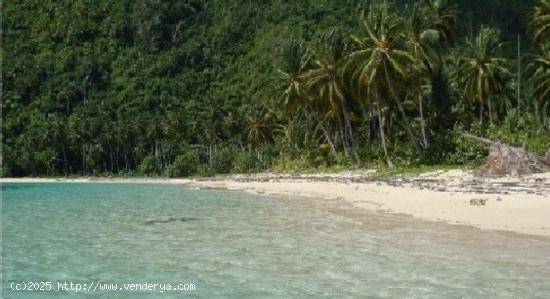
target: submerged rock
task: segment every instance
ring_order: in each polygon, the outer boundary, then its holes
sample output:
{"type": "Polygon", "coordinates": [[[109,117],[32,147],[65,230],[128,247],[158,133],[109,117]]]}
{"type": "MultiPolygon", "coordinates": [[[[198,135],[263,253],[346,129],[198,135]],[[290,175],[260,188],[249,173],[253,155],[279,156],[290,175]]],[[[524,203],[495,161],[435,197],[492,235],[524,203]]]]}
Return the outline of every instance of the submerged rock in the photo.
{"type": "Polygon", "coordinates": [[[184,222],[200,220],[199,218],[185,217],[180,218],[170,217],[171,218],[157,219],[148,219],[145,223],[144,221],[144,225],[149,225],[161,223],[178,222],[184,222]]]}

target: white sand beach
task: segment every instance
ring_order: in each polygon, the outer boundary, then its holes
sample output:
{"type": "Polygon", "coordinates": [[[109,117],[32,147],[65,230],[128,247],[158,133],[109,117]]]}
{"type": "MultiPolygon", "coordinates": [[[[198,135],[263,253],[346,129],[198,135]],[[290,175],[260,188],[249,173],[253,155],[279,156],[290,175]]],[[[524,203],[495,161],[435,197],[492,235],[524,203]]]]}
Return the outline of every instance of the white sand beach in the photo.
{"type": "Polygon", "coordinates": [[[388,180],[368,180],[369,172],[359,173],[325,174],[292,176],[288,175],[264,174],[199,179],[109,178],[53,179],[39,178],[3,178],[2,183],[29,183],[76,182],[182,184],[203,188],[216,188],[249,192],[257,194],[325,198],[344,200],[359,208],[372,209],[383,212],[405,214],[428,221],[440,221],[451,224],[476,226],[481,229],[493,230],[540,236],[550,237],[550,173],[515,178],[509,177],[495,179],[489,178],[478,178],[467,172],[458,170],[431,173],[413,177],[406,177],[388,180]]]}
{"type": "Polygon", "coordinates": [[[479,179],[469,173],[457,170],[446,172],[426,174],[415,178],[390,180],[386,182],[378,181],[354,183],[348,175],[349,181],[331,180],[346,175],[334,175],[323,181],[305,176],[301,179],[276,178],[259,181],[232,178],[215,181],[195,181],[192,185],[209,188],[224,188],[232,190],[242,190],[255,193],[269,195],[304,196],[345,200],[360,208],[374,209],[391,213],[407,214],[420,219],[432,221],[441,221],[451,224],[475,226],[482,229],[503,231],[550,237],[550,173],[518,178],[479,179]]]}

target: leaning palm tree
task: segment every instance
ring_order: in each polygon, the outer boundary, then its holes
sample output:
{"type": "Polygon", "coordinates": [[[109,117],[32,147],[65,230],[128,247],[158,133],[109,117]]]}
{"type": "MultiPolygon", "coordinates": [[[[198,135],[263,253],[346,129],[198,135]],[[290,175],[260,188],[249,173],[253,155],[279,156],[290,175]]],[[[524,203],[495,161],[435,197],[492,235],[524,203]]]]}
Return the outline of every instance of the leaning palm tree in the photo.
{"type": "MultiPolygon", "coordinates": [[[[354,141],[351,123],[350,98],[345,92],[342,77],[343,60],[345,56],[347,45],[339,31],[331,30],[323,35],[318,46],[314,52],[315,60],[315,66],[303,76],[305,82],[308,90],[308,94],[312,100],[312,108],[324,118],[335,121],[340,125],[343,145],[345,154],[348,155],[352,154],[355,160],[359,160],[354,141]]],[[[329,137],[327,137],[327,143],[332,144],[329,137]]]]}
{"type": "Polygon", "coordinates": [[[470,53],[469,57],[459,59],[458,74],[459,85],[461,86],[463,96],[472,99],[478,99],[480,106],[480,124],[483,124],[483,108],[486,102],[489,109],[489,114],[491,125],[493,122],[493,118],[492,100],[495,95],[501,94],[505,91],[507,78],[512,76],[509,69],[508,61],[503,58],[496,57],[497,52],[503,45],[499,40],[500,32],[495,29],[483,26],[475,39],[468,39],[467,43],[470,49],[470,53]]]}
{"type": "Polygon", "coordinates": [[[386,6],[380,6],[372,5],[367,18],[363,21],[364,34],[360,36],[352,35],[356,48],[349,56],[346,68],[351,74],[355,89],[361,97],[365,98],[366,102],[376,104],[379,122],[380,136],[387,164],[392,165],[386,147],[384,128],[384,122],[381,114],[382,106],[396,105],[401,116],[400,120],[411,142],[417,151],[421,152],[415,141],[408,119],[401,102],[400,97],[410,79],[409,75],[415,66],[415,59],[406,47],[406,43],[400,34],[403,24],[402,19],[388,10],[386,6]]]}
{"type": "Polygon", "coordinates": [[[535,11],[531,21],[531,26],[535,42],[542,42],[550,37],[550,0],[540,0],[540,3],[535,7],[535,11]]]}

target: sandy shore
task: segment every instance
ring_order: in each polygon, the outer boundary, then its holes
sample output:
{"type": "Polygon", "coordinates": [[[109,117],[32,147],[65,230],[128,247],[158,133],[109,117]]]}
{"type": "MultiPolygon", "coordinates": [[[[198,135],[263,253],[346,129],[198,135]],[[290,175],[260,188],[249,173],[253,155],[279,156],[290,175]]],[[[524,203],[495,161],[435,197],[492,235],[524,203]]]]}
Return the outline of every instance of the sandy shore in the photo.
{"type": "Polygon", "coordinates": [[[470,173],[457,170],[382,181],[368,180],[368,174],[344,174],[324,176],[317,175],[293,177],[285,176],[236,177],[221,179],[194,181],[193,185],[206,188],[223,188],[233,190],[242,190],[255,193],[269,195],[304,196],[345,200],[358,207],[387,212],[411,215],[420,219],[432,221],[442,221],[450,224],[469,225],[484,229],[550,237],[550,173],[518,178],[501,178],[497,179],[477,178],[470,173]]]}
{"type": "Polygon", "coordinates": [[[517,178],[502,178],[496,179],[478,178],[467,172],[456,170],[381,181],[372,179],[370,172],[327,175],[305,175],[299,176],[263,174],[251,176],[236,176],[221,178],[199,179],[171,179],[133,178],[129,179],[113,178],[50,179],[28,178],[3,178],[1,182],[10,183],[34,182],[39,183],[66,182],[128,183],[176,184],[184,184],[204,188],[218,188],[232,190],[240,190],[257,194],[325,198],[345,200],[360,208],[373,209],[385,212],[411,215],[420,219],[432,221],[441,221],[451,224],[469,225],[484,229],[550,237],[550,173],[517,178]]]}

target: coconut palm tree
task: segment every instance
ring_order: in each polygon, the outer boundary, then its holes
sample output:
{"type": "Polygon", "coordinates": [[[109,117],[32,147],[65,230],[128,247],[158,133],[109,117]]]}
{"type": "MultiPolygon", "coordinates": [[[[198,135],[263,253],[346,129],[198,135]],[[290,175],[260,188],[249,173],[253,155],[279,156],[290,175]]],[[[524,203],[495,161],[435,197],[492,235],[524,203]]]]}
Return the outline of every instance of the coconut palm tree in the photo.
{"type": "Polygon", "coordinates": [[[416,82],[412,85],[416,87],[412,96],[418,100],[422,138],[422,146],[427,148],[428,142],[426,131],[426,124],[424,114],[424,101],[423,99],[426,94],[426,88],[422,88],[429,86],[430,79],[434,74],[434,69],[438,64],[437,57],[434,47],[440,40],[438,31],[429,27],[429,18],[425,13],[425,7],[415,4],[410,15],[407,20],[407,29],[405,36],[410,50],[418,65],[419,75],[415,77],[416,82]]]}
{"type": "Polygon", "coordinates": [[[395,105],[401,116],[400,120],[411,142],[417,151],[420,152],[411,129],[408,119],[401,102],[400,95],[406,88],[411,74],[415,67],[415,58],[407,49],[405,41],[400,33],[403,25],[402,19],[388,10],[386,5],[382,6],[372,5],[367,17],[363,22],[364,34],[360,36],[352,35],[352,39],[356,47],[349,56],[345,69],[351,73],[355,88],[360,96],[364,97],[367,103],[372,103],[376,105],[379,122],[380,136],[387,164],[392,165],[387,152],[384,129],[384,123],[381,113],[383,106],[395,105]]]}
{"type": "Polygon", "coordinates": [[[535,97],[541,101],[543,105],[550,102],[550,43],[545,45],[541,46],[542,54],[538,55],[534,55],[534,59],[533,60],[526,70],[529,75],[530,73],[530,80],[533,86],[533,90],[535,97]]]}
{"type": "MultiPolygon", "coordinates": [[[[323,35],[317,48],[314,52],[315,62],[315,66],[303,76],[308,91],[307,94],[311,97],[312,103],[312,108],[321,115],[321,119],[325,118],[336,121],[340,126],[342,134],[342,142],[345,154],[348,155],[352,154],[355,160],[359,160],[354,141],[351,121],[350,98],[346,93],[342,79],[343,62],[347,45],[341,33],[335,30],[331,30],[323,35]]],[[[327,134],[327,142],[332,145],[332,142],[327,134]]]]}
{"type": "Polygon", "coordinates": [[[462,93],[464,97],[478,100],[480,104],[480,123],[483,123],[483,106],[487,103],[489,110],[489,114],[491,125],[493,122],[493,116],[492,101],[494,96],[504,92],[507,78],[512,76],[509,69],[508,61],[503,58],[496,57],[498,51],[503,45],[499,40],[500,32],[495,29],[483,26],[475,39],[468,39],[467,43],[470,49],[470,53],[469,57],[459,59],[458,74],[458,78],[462,93]]]}
{"type": "Polygon", "coordinates": [[[283,105],[288,112],[293,112],[299,107],[300,101],[304,99],[304,88],[302,75],[307,71],[311,61],[311,53],[303,43],[293,39],[283,47],[283,68],[279,70],[286,82],[286,86],[283,95],[283,105]]]}
{"type": "Polygon", "coordinates": [[[414,93],[418,101],[423,146],[427,146],[428,142],[423,98],[431,99],[431,106],[435,108],[435,114],[430,114],[436,118],[433,122],[441,129],[447,127],[443,124],[449,122],[452,104],[449,94],[445,57],[445,49],[452,45],[457,9],[445,0],[427,0],[413,5],[412,10],[407,20],[407,29],[405,33],[409,48],[419,65],[420,73],[414,86],[418,87],[414,93]]]}
{"type": "Polygon", "coordinates": [[[247,135],[247,139],[248,143],[252,148],[257,150],[260,146],[267,142],[271,141],[271,133],[273,130],[272,126],[273,122],[273,113],[263,106],[255,106],[250,108],[250,111],[247,116],[246,128],[248,132],[247,135]]]}
{"type": "MultiPolygon", "coordinates": [[[[428,0],[423,7],[423,15],[428,17],[429,24],[427,28],[437,31],[439,38],[434,38],[431,45],[436,55],[430,74],[430,80],[431,104],[434,109],[434,117],[433,124],[436,125],[436,129],[440,135],[446,134],[446,131],[453,127],[453,122],[452,109],[453,105],[450,93],[451,89],[446,60],[448,58],[447,51],[454,42],[455,25],[458,13],[456,5],[446,0],[428,0]]],[[[422,37],[430,39],[430,36],[426,34],[422,37]]]]}
{"type": "Polygon", "coordinates": [[[545,101],[550,103],[550,43],[547,41],[550,36],[550,0],[541,0],[539,4],[535,7],[535,11],[531,21],[531,26],[534,41],[539,43],[541,52],[541,55],[533,55],[533,60],[525,71],[529,74],[531,84],[532,82],[535,97],[545,104],[544,101],[545,101]]]}
{"type": "Polygon", "coordinates": [[[539,4],[535,7],[535,11],[531,21],[531,26],[535,42],[541,42],[548,39],[550,36],[550,0],[540,0],[539,4]]]}
{"type": "Polygon", "coordinates": [[[452,43],[455,29],[455,24],[458,12],[455,5],[450,5],[448,0],[429,0],[425,1],[424,10],[425,16],[427,16],[430,23],[429,27],[437,31],[439,36],[439,40],[443,43],[448,45],[452,43]]]}

